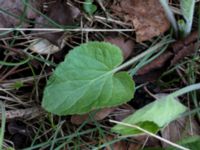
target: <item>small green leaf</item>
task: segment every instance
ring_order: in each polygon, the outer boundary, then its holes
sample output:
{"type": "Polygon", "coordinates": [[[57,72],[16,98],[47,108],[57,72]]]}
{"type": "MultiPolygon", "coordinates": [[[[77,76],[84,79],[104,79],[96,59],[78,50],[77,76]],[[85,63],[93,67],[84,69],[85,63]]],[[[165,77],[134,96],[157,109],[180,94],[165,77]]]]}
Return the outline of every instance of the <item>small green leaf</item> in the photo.
{"type": "Polygon", "coordinates": [[[64,61],[57,67],[45,88],[43,98],[42,105],[46,110],[55,114],[62,115],[77,114],[81,114],[89,112],[95,109],[114,106],[119,105],[128,101],[133,98],[134,88],[134,83],[130,75],[126,72],[121,72],[115,73],[118,66],[123,62],[123,58],[121,50],[117,47],[111,44],[104,42],[89,42],[73,49],[66,57],[64,61]]]}
{"type": "Polygon", "coordinates": [[[185,31],[184,29],[185,33],[185,37],[186,36],[191,32],[192,27],[193,17],[195,5],[195,0],[180,0],[180,6],[182,13],[183,17],[185,18],[186,22],[185,31]]]}
{"type": "Polygon", "coordinates": [[[89,14],[89,15],[93,15],[93,13],[97,10],[97,6],[93,4],[93,0],[85,0],[83,7],[85,12],[89,14]]]}
{"type": "Polygon", "coordinates": [[[185,30],[187,26],[186,25],[185,21],[183,19],[179,19],[177,23],[178,23],[179,31],[179,36],[182,38],[186,37],[185,36],[185,30]]]}
{"type": "Polygon", "coordinates": [[[18,90],[25,85],[23,83],[22,81],[16,81],[13,86],[16,90],[18,90]]]}
{"type": "MultiPolygon", "coordinates": [[[[159,129],[163,127],[170,122],[175,119],[182,113],[186,111],[186,107],[179,102],[174,98],[170,96],[167,96],[153,102],[135,112],[135,113],[124,120],[122,121],[129,124],[137,125],[144,129],[153,133],[156,133],[159,129]]],[[[122,125],[117,125],[112,128],[113,131],[124,135],[131,134],[137,134],[142,132],[139,132],[134,128],[127,127],[122,125]]]]}

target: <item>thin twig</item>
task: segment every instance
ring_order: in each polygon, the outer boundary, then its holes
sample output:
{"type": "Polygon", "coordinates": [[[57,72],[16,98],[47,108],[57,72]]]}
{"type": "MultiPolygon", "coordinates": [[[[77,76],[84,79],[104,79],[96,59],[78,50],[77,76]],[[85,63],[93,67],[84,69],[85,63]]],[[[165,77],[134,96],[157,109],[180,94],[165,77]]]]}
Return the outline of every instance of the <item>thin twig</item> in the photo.
{"type": "Polygon", "coordinates": [[[55,32],[56,31],[60,32],[64,31],[75,32],[132,32],[135,30],[133,29],[101,29],[87,28],[83,28],[69,29],[53,28],[0,28],[0,31],[51,31],[55,32]]]}
{"type": "MultiPolygon", "coordinates": [[[[22,118],[26,119],[27,118],[31,119],[39,116],[43,113],[42,109],[37,107],[33,107],[31,108],[22,109],[14,110],[10,110],[5,112],[6,119],[9,120],[15,119],[18,118],[22,118]]],[[[1,117],[1,112],[0,115],[1,117]]]]}

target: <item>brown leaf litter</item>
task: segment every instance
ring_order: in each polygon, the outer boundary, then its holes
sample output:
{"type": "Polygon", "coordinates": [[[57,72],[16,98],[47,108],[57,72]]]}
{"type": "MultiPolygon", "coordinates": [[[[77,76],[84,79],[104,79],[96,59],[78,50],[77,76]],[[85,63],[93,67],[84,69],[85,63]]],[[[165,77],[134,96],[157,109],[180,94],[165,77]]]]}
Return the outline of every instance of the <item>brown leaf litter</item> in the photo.
{"type": "Polygon", "coordinates": [[[117,108],[113,111],[115,112],[112,112],[111,117],[113,117],[114,120],[118,121],[122,121],[123,120],[130,115],[133,114],[134,110],[135,111],[133,107],[131,105],[127,104],[123,104],[123,105],[116,107],[117,108]]]}
{"type": "MultiPolygon", "coordinates": [[[[36,18],[36,22],[40,24],[36,24],[35,28],[53,28],[57,27],[58,28],[57,24],[58,25],[63,27],[70,26],[74,24],[74,20],[80,15],[80,11],[77,7],[73,6],[72,6],[61,0],[56,0],[58,1],[51,2],[48,6],[48,7],[47,11],[45,15],[50,19],[52,20],[51,23],[44,16],[40,16],[36,18]],[[56,25],[52,22],[55,22],[57,25],[56,25]]],[[[55,45],[59,45],[59,41],[61,37],[63,34],[63,32],[57,32],[55,33],[49,33],[41,34],[38,36],[48,40],[55,45]]]]}
{"type": "MultiPolygon", "coordinates": [[[[113,143],[115,144],[111,144],[104,149],[106,150],[126,150],[128,147],[127,143],[124,141],[119,141],[117,142],[113,143]]],[[[112,136],[107,136],[104,142],[105,143],[111,141],[115,140],[114,139],[114,137],[112,136]]]]}
{"type": "Polygon", "coordinates": [[[124,58],[125,59],[127,59],[129,56],[130,58],[130,56],[133,51],[135,44],[133,41],[128,39],[128,40],[121,36],[117,36],[119,37],[105,37],[104,41],[109,42],[119,47],[122,51],[124,58]]]}
{"type": "MultiPolygon", "coordinates": [[[[38,107],[31,107],[33,108],[20,109],[14,110],[10,110],[6,111],[6,118],[7,122],[9,120],[13,120],[19,118],[23,119],[26,118],[32,119],[37,117],[43,114],[44,113],[42,109],[38,107]]],[[[1,117],[1,112],[0,114],[0,119],[1,117]]]]}
{"type": "MultiPolygon", "coordinates": [[[[147,135],[138,135],[140,136],[136,136],[132,138],[129,138],[128,141],[123,140],[116,142],[112,144],[111,144],[104,149],[108,150],[139,150],[143,148],[144,147],[155,148],[159,148],[160,146],[160,141],[154,138],[147,135]]],[[[115,140],[117,138],[114,136],[109,136],[111,135],[107,136],[105,140],[104,139],[104,143],[108,143],[107,142],[115,140]]]]}
{"type": "MultiPolygon", "coordinates": [[[[123,104],[123,105],[116,107],[107,108],[101,109],[96,112],[93,117],[94,120],[99,121],[103,120],[104,119],[109,116],[112,117],[113,117],[114,120],[121,121],[134,112],[134,111],[133,107],[128,104],[123,104]]],[[[85,114],[81,115],[72,115],[71,118],[71,122],[74,124],[79,125],[81,124],[88,119],[89,119],[89,114],[85,114]]]]}
{"type": "MultiPolygon", "coordinates": [[[[138,150],[142,147],[141,146],[138,142],[137,144],[137,141],[131,140],[134,142],[129,142],[122,140],[117,142],[116,142],[107,146],[105,149],[106,150],[138,150]]],[[[102,142],[106,143],[112,141],[116,139],[116,137],[114,136],[108,135],[110,136],[107,136],[105,140],[102,142]]]]}
{"type": "Polygon", "coordinates": [[[29,147],[27,146],[31,144],[31,139],[30,137],[34,135],[33,132],[33,130],[22,121],[18,120],[14,120],[10,122],[8,122],[7,127],[7,136],[9,133],[10,137],[9,139],[14,145],[16,150],[17,149],[22,149],[27,147],[29,147]]]}
{"type": "MultiPolygon", "coordinates": [[[[179,141],[184,138],[191,136],[199,135],[200,133],[200,128],[197,122],[194,117],[188,118],[190,117],[182,117],[172,122],[166,127],[161,131],[161,134],[164,139],[171,141],[175,143],[179,141]]],[[[167,143],[161,142],[163,147],[165,148],[169,145],[165,144],[167,143]]]]}
{"type": "Polygon", "coordinates": [[[167,18],[159,1],[155,0],[122,0],[124,1],[120,1],[118,5],[112,7],[114,12],[118,15],[123,18],[125,17],[126,20],[132,22],[135,28],[136,36],[136,41],[139,42],[149,40],[154,37],[160,35],[169,29],[170,25],[170,24],[167,18]]]}
{"type": "MultiPolygon", "coordinates": [[[[93,118],[95,119],[93,120],[99,121],[104,119],[111,113],[116,109],[114,108],[110,107],[112,108],[105,108],[100,110],[95,114],[93,118]]],[[[89,118],[89,114],[85,114],[83,115],[73,115],[71,118],[71,122],[74,124],[79,125],[81,124],[89,118]]]]}
{"type": "Polygon", "coordinates": [[[138,71],[136,76],[134,76],[135,81],[139,83],[143,82],[150,81],[150,82],[156,80],[167,68],[176,64],[184,58],[184,57],[192,55],[195,51],[196,46],[200,47],[199,46],[197,40],[198,42],[198,31],[195,31],[185,38],[181,40],[179,40],[169,46],[169,47],[165,52],[148,64],[143,67],[138,71]]]}
{"type": "MultiPolygon", "coordinates": [[[[39,1],[32,0],[28,1],[28,5],[27,5],[20,0],[7,0],[9,1],[0,0],[0,8],[4,10],[5,12],[0,13],[0,21],[1,19],[0,26],[2,28],[12,28],[17,26],[24,27],[30,27],[32,26],[30,22],[33,21],[37,23],[33,25],[36,28],[51,28],[71,26],[74,24],[74,20],[80,15],[80,10],[74,6],[72,6],[68,4],[64,1],[60,0],[52,1],[54,0],[37,0],[39,1]],[[40,12],[41,12],[45,13],[42,15],[33,10],[35,9],[40,12]],[[44,5],[48,7],[45,11],[43,8],[44,5]]],[[[59,45],[59,42],[63,40],[59,38],[61,38],[63,34],[63,32],[50,33],[40,32],[36,32],[38,33],[37,37],[44,38],[48,40],[55,45],[59,45]]],[[[3,36],[8,36],[8,34],[7,34],[3,36]]]]}
{"type": "MultiPolygon", "coordinates": [[[[20,20],[20,17],[24,15],[24,20],[25,19],[34,19],[39,15],[30,8],[28,6],[26,9],[26,13],[24,14],[24,7],[25,9],[23,2],[20,0],[0,0],[0,8],[7,12],[0,13],[0,18],[1,22],[0,23],[0,27],[3,28],[16,27],[18,25],[24,26],[28,26],[28,22],[27,24],[26,21],[22,20],[24,21],[20,20]],[[11,14],[13,15],[10,15],[11,14]]],[[[36,9],[40,9],[39,7],[40,5],[38,1],[37,2],[32,0],[29,2],[32,7],[36,9]]]]}

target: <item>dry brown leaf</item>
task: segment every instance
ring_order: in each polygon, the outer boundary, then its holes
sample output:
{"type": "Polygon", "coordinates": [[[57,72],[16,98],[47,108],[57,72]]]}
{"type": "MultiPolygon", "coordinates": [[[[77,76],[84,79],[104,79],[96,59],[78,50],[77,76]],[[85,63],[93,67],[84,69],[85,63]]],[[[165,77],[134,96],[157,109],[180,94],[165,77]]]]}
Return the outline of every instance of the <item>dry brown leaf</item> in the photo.
{"type": "Polygon", "coordinates": [[[141,144],[141,146],[152,147],[160,147],[160,141],[157,139],[153,137],[146,135],[140,135],[140,136],[133,138],[141,144]]]}
{"type": "Polygon", "coordinates": [[[165,52],[154,60],[147,65],[141,68],[137,73],[137,75],[143,75],[148,73],[156,69],[160,69],[166,66],[167,65],[169,65],[168,60],[169,60],[173,57],[173,53],[168,51],[165,52]]]}
{"type": "Polygon", "coordinates": [[[198,33],[199,32],[195,31],[185,38],[181,40],[179,40],[175,42],[171,45],[169,47],[165,52],[148,64],[143,67],[138,71],[136,76],[134,76],[136,83],[143,83],[148,81],[150,82],[154,81],[170,66],[172,66],[176,64],[184,58],[184,57],[192,55],[195,51],[196,46],[199,47],[197,40],[198,40],[198,33]]]}
{"type": "Polygon", "coordinates": [[[34,136],[32,131],[31,128],[30,128],[23,122],[19,120],[14,120],[10,122],[8,122],[6,127],[7,127],[6,135],[11,135],[9,139],[12,144],[14,145],[15,149],[23,149],[29,146],[27,145],[30,145],[30,140],[31,142],[30,137],[33,136],[34,136]]]}
{"type": "Polygon", "coordinates": [[[135,143],[133,144],[131,143],[128,148],[127,150],[140,150],[141,149],[141,145],[135,143]]]}
{"type": "MultiPolygon", "coordinates": [[[[124,141],[118,141],[120,142],[115,142],[115,143],[106,147],[105,150],[126,150],[128,147],[127,143],[124,141]]],[[[114,137],[112,136],[107,136],[106,140],[104,141],[107,142],[115,140],[114,139],[114,137]]]]}
{"type": "MultiPolygon", "coordinates": [[[[41,115],[42,113],[43,115],[43,112],[41,108],[37,107],[31,107],[33,108],[20,109],[16,110],[12,110],[6,111],[6,119],[9,120],[13,120],[17,118],[25,118],[32,119],[41,115]]],[[[0,114],[0,119],[1,117],[1,112],[0,114]]]]}
{"type": "MultiPolygon", "coordinates": [[[[189,118],[184,117],[179,119],[175,121],[174,121],[167,126],[164,130],[161,131],[162,137],[166,139],[175,143],[184,138],[189,136],[198,135],[200,134],[200,128],[198,124],[194,118],[192,117],[190,121],[189,118]]],[[[163,147],[165,148],[169,145],[165,144],[167,143],[161,142],[163,147]]]]}
{"type": "Polygon", "coordinates": [[[135,111],[131,105],[127,104],[124,104],[120,106],[115,109],[115,110],[112,114],[112,115],[114,118],[114,120],[119,121],[121,121],[130,115],[135,111]]]}
{"type": "MultiPolygon", "coordinates": [[[[137,140],[136,142],[136,140],[132,138],[131,140],[130,138],[128,142],[122,140],[109,145],[109,146],[106,147],[105,150],[140,150],[142,146],[140,142],[139,144],[137,140]]],[[[104,143],[107,143],[116,139],[114,138],[116,137],[109,135],[107,137],[106,135],[106,140],[104,140],[104,143]]]]}
{"type": "Polygon", "coordinates": [[[34,43],[28,48],[34,52],[41,54],[52,54],[57,52],[61,49],[57,46],[52,44],[47,40],[45,39],[39,39],[35,41],[34,42],[34,43]]]}
{"type": "MultiPolygon", "coordinates": [[[[21,23],[20,17],[23,15],[24,11],[24,5],[22,1],[20,0],[0,0],[0,8],[4,10],[8,13],[15,15],[17,17],[14,17],[8,14],[4,13],[0,13],[0,18],[1,22],[0,23],[0,27],[5,27],[9,28],[10,27],[14,27],[20,24],[20,25],[25,26],[29,25],[24,22],[21,23]],[[18,17],[20,18],[15,18],[18,17]]],[[[33,19],[37,17],[39,15],[30,8],[28,6],[26,12],[25,17],[25,19],[33,19]]],[[[37,1],[31,0],[29,4],[34,8],[38,10],[40,10],[40,1],[37,1]]]]}
{"type": "MultiPolygon", "coordinates": [[[[105,108],[103,109],[102,109],[99,111],[94,115],[94,119],[98,121],[103,120],[105,118],[116,109],[114,108],[105,108]]],[[[73,115],[71,118],[71,122],[74,124],[79,125],[83,123],[83,122],[89,118],[89,114],[84,114],[86,115],[73,115]]]]}
{"type": "Polygon", "coordinates": [[[133,52],[134,46],[135,45],[133,41],[131,40],[127,40],[123,37],[106,37],[104,40],[104,41],[109,42],[117,46],[121,49],[123,53],[124,59],[127,59],[131,54],[133,52]]]}
{"type": "Polygon", "coordinates": [[[148,82],[153,82],[158,79],[159,79],[159,78],[162,74],[165,70],[166,72],[165,68],[160,69],[154,70],[142,75],[137,75],[133,76],[133,78],[136,83],[141,83],[139,84],[143,83],[148,82]]]}
{"type": "Polygon", "coordinates": [[[126,19],[129,19],[133,24],[135,28],[136,32],[136,38],[137,42],[140,42],[148,40],[156,36],[160,35],[169,29],[170,25],[170,24],[166,17],[162,7],[158,0],[122,0],[124,1],[121,1],[118,11],[119,10],[124,14],[121,14],[122,17],[126,16],[126,19]]]}
{"type": "MultiPolygon", "coordinates": [[[[59,0],[51,3],[51,5],[49,5],[48,10],[46,16],[48,17],[55,22],[60,25],[64,26],[68,26],[73,25],[75,18],[77,18],[80,14],[80,10],[77,8],[73,6],[71,6],[67,4],[61,0],[59,0]]],[[[59,42],[57,42],[61,39],[59,39],[63,34],[63,32],[58,32],[54,33],[50,33],[40,34],[38,36],[42,38],[44,38],[48,40],[53,44],[55,45],[59,45],[59,42]]],[[[40,16],[36,18],[36,22],[40,23],[35,26],[37,28],[51,28],[56,27],[55,24],[51,23],[45,18],[42,16],[40,16]]]]}
{"type": "MultiPolygon", "coordinates": [[[[193,32],[188,36],[185,38],[181,40],[179,40],[172,45],[172,50],[174,53],[174,57],[171,61],[171,65],[174,65],[184,58],[184,57],[189,56],[195,52],[195,50],[198,38],[198,31],[194,31],[196,32],[193,32]]],[[[199,48],[199,45],[198,46],[199,48]]]]}
{"type": "MultiPolygon", "coordinates": [[[[160,145],[159,140],[156,139],[148,136],[146,135],[139,135],[141,136],[137,136],[133,138],[129,139],[129,142],[123,141],[123,140],[116,142],[113,144],[106,147],[105,150],[112,150],[110,149],[117,150],[138,150],[142,148],[143,146],[154,147],[160,147],[160,145]]],[[[113,136],[107,136],[106,140],[105,141],[106,143],[110,141],[112,141],[116,138],[113,136]]]]}

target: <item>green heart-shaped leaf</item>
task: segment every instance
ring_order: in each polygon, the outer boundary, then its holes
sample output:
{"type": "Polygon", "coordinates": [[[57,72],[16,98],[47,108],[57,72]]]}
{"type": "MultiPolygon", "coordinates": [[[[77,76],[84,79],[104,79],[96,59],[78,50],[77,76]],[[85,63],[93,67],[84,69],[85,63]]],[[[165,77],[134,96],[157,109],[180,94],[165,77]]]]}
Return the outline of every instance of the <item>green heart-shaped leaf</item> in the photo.
{"type": "Polygon", "coordinates": [[[42,105],[46,110],[55,114],[62,115],[77,114],[81,114],[86,113],[92,110],[101,108],[114,106],[119,105],[128,101],[133,98],[134,88],[134,83],[132,79],[128,73],[124,72],[115,73],[117,66],[123,62],[123,58],[121,50],[117,47],[111,44],[104,42],[89,42],[73,49],[66,57],[64,61],[57,67],[45,88],[42,105]]]}
{"type": "Polygon", "coordinates": [[[90,15],[91,15],[97,10],[97,6],[93,4],[93,1],[91,0],[85,0],[85,2],[83,6],[85,12],[89,14],[90,15]]]}

